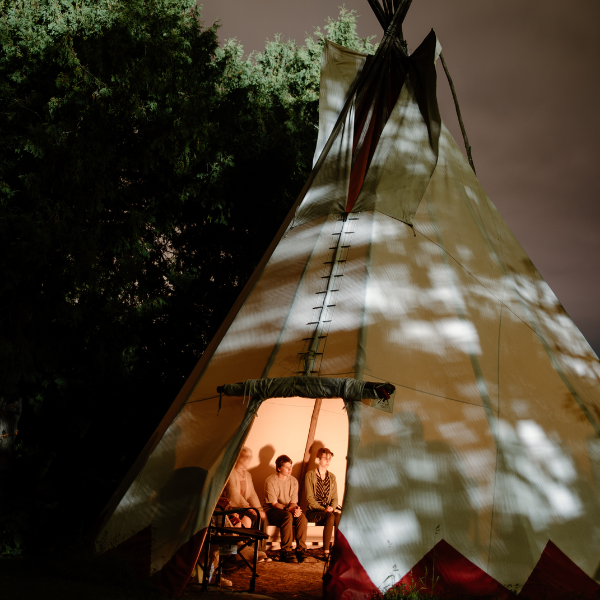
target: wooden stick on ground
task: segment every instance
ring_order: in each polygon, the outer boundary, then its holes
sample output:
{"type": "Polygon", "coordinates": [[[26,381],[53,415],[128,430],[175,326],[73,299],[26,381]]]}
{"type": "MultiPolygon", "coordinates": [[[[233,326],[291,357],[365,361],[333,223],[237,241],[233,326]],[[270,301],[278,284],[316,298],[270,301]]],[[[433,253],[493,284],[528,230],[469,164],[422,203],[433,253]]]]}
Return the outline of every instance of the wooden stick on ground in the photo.
{"type": "Polygon", "coordinates": [[[476,172],[471,152],[471,147],[469,144],[464,124],[462,119],[459,105],[452,79],[450,75],[442,53],[440,53],[440,58],[446,75],[450,86],[459,122],[464,141],[465,146],[469,163],[476,175],[476,172]]]}

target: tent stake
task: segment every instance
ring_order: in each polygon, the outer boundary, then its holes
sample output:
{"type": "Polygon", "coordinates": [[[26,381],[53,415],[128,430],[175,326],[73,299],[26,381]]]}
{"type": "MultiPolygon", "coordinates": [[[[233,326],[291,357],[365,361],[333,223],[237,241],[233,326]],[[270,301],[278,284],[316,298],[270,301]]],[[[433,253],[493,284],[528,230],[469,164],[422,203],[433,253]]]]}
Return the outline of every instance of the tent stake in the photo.
{"type": "Polygon", "coordinates": [[[465,146],[469,163],[476,175],[476,172],[472,157],[471,150],[463,121],[461,116],[461,112],[452,79],[450,75],[442,53],[439,54],[446,75],[450,86],[459,122],[464,141],[465,146]]]}

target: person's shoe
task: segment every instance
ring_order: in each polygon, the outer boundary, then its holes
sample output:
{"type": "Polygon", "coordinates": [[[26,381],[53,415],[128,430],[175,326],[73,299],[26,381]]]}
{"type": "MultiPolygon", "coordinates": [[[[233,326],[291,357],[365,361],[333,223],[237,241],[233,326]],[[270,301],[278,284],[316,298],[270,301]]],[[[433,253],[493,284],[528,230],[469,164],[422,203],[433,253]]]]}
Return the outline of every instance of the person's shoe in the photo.
{"type": "MultiPolygon", "coordinates": [[[[224,588],[227,587],[232,587],[233,585],[232,581],[228,579],[221,576],[220,583],[220,587],[224,588]]],[[[212,575],[214,576],[209,579],[209,585],[215,585],[216,583],[215,579],[217,575],[212,575]]]]}
{"type": "Polygon", "coordinates": [[[315,559],[309,555],[306,549],[304,549],[296,551],[296,556],[298,560],[299,563],[311,563],[316,562],[316,559],[315,559]]]}
{"type": "Polygon", "coordinates": [[[271,560],[264,551],[259,550],[257,556],[257,562],[272,562],[272,558],[271,560]]]}
{"type": "Polygon", "coordinates": [[[305,550],[299,549],[301,550],[296,550],[296,556],[299,563],[303,563],[306,560],[307,556],[307,551],[305,550]]]}
{"type": "Polygon", "coordinates": [[[293,563],[298,563],[298,561],[296,557],[293,552],[290,551],[280,550],[280,562],[293,563]]]}
{"type": "MultiPolygon", "coordinates": [[[[235,559],[239,562],[243,562],[241,556],[243,556],[248,562],[252,563],[254,556],[254,550],[251,548],[244,548],[240,553],[239,551],[235,559]]],[[[267,554],[263,551],[259,550],[257,554],[257,562],[267,562],[267,554]]]]}

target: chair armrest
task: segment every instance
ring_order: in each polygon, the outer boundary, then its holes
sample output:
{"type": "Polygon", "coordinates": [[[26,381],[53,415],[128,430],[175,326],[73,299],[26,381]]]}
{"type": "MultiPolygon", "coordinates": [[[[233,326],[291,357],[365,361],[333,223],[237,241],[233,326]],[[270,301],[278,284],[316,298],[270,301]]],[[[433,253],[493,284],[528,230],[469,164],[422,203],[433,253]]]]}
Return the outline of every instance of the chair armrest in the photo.
{"type": "Polygon", "coordinates": [[[236,528],[222,527],[214,527],[213,529],[218,533],[223,533],[238,536],[241,540],[245,537],[250,537],[256,539],[267,539],[269,536],[263,532],[257,529],[236,528]]]}
{"type": "Polygon", "coordinates": [[[246,511],[252,510],[258,513],[258,509],[251,507],[233,507],[227,510],[215,510],[213,513],[214,516],[221,516],[233,514],[238,513],[242,513],[246,511]]]}

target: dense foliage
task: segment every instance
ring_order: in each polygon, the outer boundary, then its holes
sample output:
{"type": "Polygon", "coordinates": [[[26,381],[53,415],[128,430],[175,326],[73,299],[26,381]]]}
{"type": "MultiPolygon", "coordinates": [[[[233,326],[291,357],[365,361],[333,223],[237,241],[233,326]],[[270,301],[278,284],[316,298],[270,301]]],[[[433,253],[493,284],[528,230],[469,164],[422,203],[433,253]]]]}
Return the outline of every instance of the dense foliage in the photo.
{"type": "Polygon", "coordinates": [[[308,175],[317,134],[319,69],[324,36],[347,46],[372,52],[374,46],[356,36],[355,15],[344,10],[302,46],[276,38],[261,53],[244,57],[242,46],[233,41],[219,49],[216,26],[204,28],[194,0],[0,0],[0,272],[0,411],[22,410],[17,437],[0,438],[3,515],[0,519],[0,546],[13,553],[24,534],[31,549],[58,543],[52,529],[77,534],[94,518],[178,391],[265,250],[308,175]],[[17,461],[7,481],[7,455],[17,461]]]}

